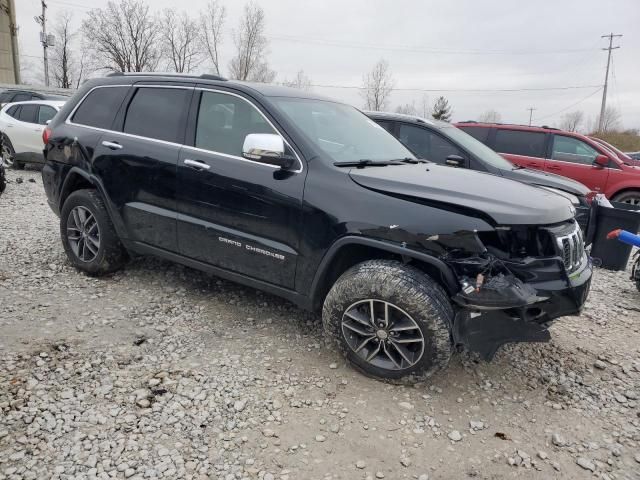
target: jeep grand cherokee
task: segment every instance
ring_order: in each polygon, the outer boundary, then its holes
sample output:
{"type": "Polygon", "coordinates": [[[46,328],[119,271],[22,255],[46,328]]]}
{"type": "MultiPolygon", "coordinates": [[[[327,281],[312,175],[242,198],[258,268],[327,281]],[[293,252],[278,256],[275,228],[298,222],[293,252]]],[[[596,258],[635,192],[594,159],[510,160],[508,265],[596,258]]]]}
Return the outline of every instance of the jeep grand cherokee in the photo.
{"type": "Polygon", "coordinates": [[[354,107],[295,89],[228,81],[213,76],[119,75],[88,81],[54,119],[45,133],[46,164],[42,173],[49,204],[59,216],[62,243],[72,265],[89,274],[104,274],[122,267],[128,254],[151,254],[279,295],[307,309],[321,309],[325,329],[353,365],[376,378],[424,377],[446,365],[454,347],[465,347],[489,358],[505,342],[549,340],[548,323],[557,317],[579,313],[588,293],[592,270],[570,202],[555,193],[488,174],[420,161],[396,139],[354,107]]]}

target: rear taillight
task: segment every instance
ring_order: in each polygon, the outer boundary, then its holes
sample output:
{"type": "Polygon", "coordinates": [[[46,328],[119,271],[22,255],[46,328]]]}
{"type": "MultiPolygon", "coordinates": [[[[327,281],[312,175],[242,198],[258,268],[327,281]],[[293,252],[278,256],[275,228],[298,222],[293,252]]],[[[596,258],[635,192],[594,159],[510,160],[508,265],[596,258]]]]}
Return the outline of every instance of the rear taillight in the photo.
{"type": "Polygon", "coordinates": [[[42,137],[43,143],[46,145],[48,143],[51,136],[52,131],[51,130],[49,127],[47,127],[43,130],[42,137]]]}

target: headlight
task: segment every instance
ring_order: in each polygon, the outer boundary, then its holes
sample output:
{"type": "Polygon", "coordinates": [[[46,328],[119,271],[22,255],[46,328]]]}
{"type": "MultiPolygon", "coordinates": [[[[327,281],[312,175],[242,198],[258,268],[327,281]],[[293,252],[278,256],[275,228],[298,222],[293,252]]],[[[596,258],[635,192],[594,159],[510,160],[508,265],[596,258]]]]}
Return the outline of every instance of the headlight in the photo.
{"type": "Polygon", "coordinates": [[[550,191],[554,193],[562,196],[567,199],[574,205],[580,205],[580,201],[578,197],[577,196],[561,190],[551,187],[544,186],[540,185],[536,185],[540,188],[550,191]]]}

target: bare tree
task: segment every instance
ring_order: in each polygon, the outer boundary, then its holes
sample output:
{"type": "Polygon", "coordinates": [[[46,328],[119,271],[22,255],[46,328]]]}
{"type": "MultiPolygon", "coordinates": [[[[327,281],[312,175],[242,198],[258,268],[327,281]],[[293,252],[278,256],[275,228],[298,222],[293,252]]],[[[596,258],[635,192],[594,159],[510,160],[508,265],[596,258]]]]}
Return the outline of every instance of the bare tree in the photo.
{"type": "Polygon", "coordinates": [[[399,105],[395,110],[396,113],[410,115],[418,115],[418,110],[416,107],[415,102],[410,103],[412,104],[407,103],[403,105],[399,105]]]}
{"type": "MultiPolygon", "coordinates": [[[[602,132],[608,132],[615,131],[621,128],[621,114],[615,107],[609,106],[605,110],[604,115],[604,119],[602,125],[602,132]]],[[[600,115],[597,115],[595,122],[595,126],[594,130],[597,130],[598,125],[600,124],[600,115]]]]}
{"type": "Polygon", "coordinates": [[[245,5],[243,16],[240,21],[239,28],[234,33],[234,41],[236,49],[236,55],[231,61],[229,67],[231,77],[240,80],[268,83],[274,80],[276,73],[270,69],[265,58],[268,51],[268,41],[265,35],[266,24],[264,10],[253,2],[245,5]]]}
{"type": "Polygon", "coordinates": [[[160,24],[160,35],[164,56],[167,57],[169,70],[179,72],[191,72],[201,62],[202,58],[197,35],[198,28],[197,23],[184,12],[179,13],[174,9],[165,9],[162,16],[160,24]]]}
{"type": "Polygon", "coordinates": [[[584,120],[584,112],[580,111],[575,111],[564,114],[560,123],[559,128],[566,131],[575,132],[579,129],[584,120]]]}
{"type": "Polygon", "coordinates": [[[372,70],[367,74],[363,76],[363,86],[361,92],[365,102],[364,107],[366,110],[379,111],[385,109],[389,101],[391,93],[393,89],[394,83],[390,70],[388,62],[382,58],[376,64],[372,70]]]}
{"type": "Polygon", "coordinates": [[[160,52],[158,47],[159,31],[159,23],[149,11],[149,6],[141,0],[121,0],[119,4],[109,0],[105,8],[94,9],[89,11],[82,25],[82,30],[89,46],[96,55],[97,68],[126,72],[132,72],[151,71],[156,69],[160,58],[160,52]]]}
{"type": "Polygon", "coordinates": [[[478,117],[479,122],[490,123],[500,123],[501,121],[501,117],[500,113],[494,110],[490,109],[485,112],[478,117]]]}
{"type": "Polygon", "coordinates": [[[72,44],[76,35],[72,30],[71,22],[72,16],[71,12],[65,11],[57,20],[53,29],[56,39],[55,45],[52,50],[49,62],[55,85],[61,88],[72,88],[79,80],[75,74],[75,55],[72,49],[72,44]]]}
{"type": "Polygon", "coordinates": [[[307,91],[311,89],[312,82],[310,78],[306,75],[305,75],[303,70],[300,70],[292,80],[284,80],[282,85],[286,86],[296,88],[307,91]]]}
{"type": "Polygon", "coordinates": [[[214,68],[217,75],[221,75],[219,55],[219,50],[222,43],[222,30],[225,20],[226,14],[226,10],[224,6],[220,4],[215,0],[211,0],[207,5],[204,11],[200,11],[199,24],[199,40],[201,45],[201,49],[207,54],[214,68]]]}
{"type": "Polygon", "coordinates": [[[450,121],[452,114],[452,109],[449,104],[447,99],[443,96],[439,96],[434,105],[431,114],[434,119],[439,120],[446,121],[450,121]]]}

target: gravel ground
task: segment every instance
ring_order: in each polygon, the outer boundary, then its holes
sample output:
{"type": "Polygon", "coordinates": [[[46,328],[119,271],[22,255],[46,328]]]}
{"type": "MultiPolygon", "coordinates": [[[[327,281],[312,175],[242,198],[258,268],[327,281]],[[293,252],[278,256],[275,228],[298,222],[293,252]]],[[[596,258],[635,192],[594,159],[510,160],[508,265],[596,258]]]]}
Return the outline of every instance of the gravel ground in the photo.
{"type": "Polygon", "coordinates": [[[465,354],[455,355],[449,369],[427,383],[410,387],[384,384],[367,378],[349,368],[323,336],[319,314],[305,313],[283,300],[175,265],[149,258],[134,259],[122,272],[98,280],[79,273],[68,265],[59,240],[58,221],[46,204],[38,170],[9,171],[9,187],[0,200],[0,479],[182,478],[187,479],[314,479],[567,478],[640,479],[640,296],[626,274],[597,270],[590,297],[582,316],[562,319],[552,327],[552,343],[517,345],[502,349],[492,363],[477,363],[465,354]]]}

